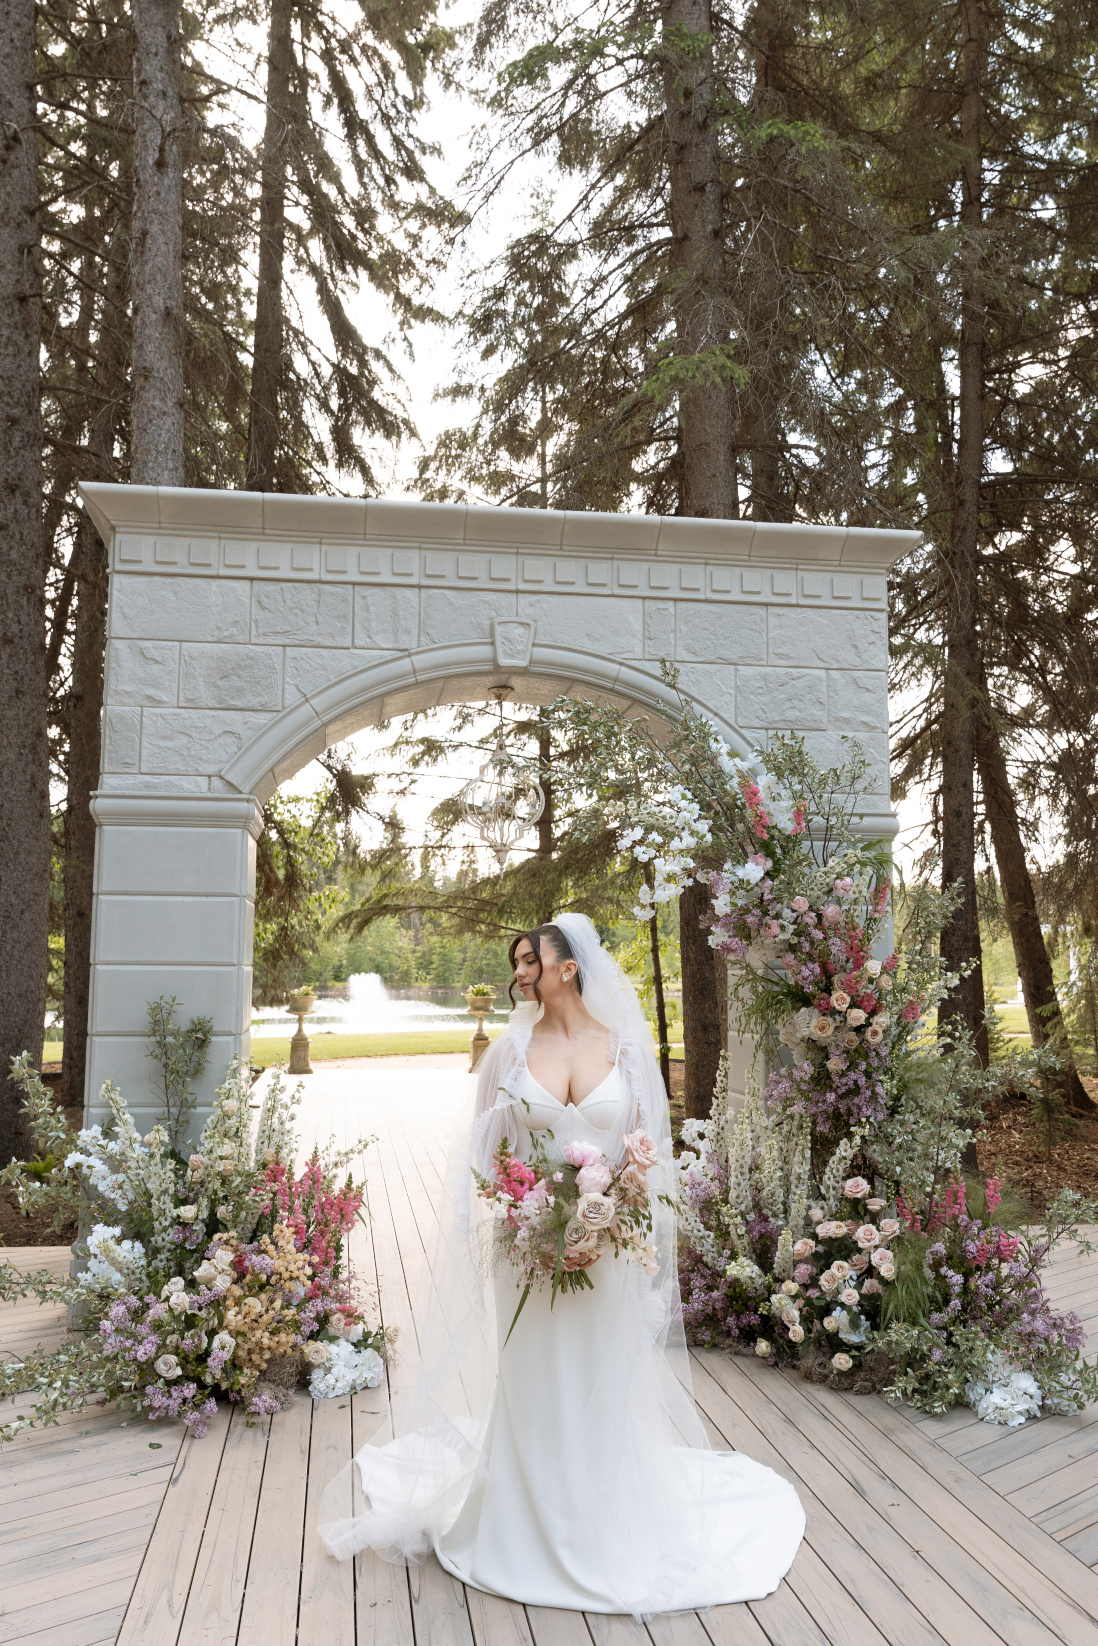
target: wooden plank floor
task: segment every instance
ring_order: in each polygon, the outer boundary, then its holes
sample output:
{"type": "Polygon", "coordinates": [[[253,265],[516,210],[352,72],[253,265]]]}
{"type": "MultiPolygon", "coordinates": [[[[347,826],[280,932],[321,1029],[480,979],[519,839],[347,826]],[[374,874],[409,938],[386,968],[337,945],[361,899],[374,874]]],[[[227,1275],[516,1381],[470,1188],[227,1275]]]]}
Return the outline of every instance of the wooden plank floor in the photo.
{"type": "MultiPolygon", "coordinates": [[[[317,1404],[300,1394],[291,1410],[252,1427],[223,1409],[205,1440],[168,1446],[169,1432],[99,1414],[18,1442],[0,1458],[0,1485],[7,1518],[0,1520],[0,1641],[49,1646],[314,1646],[735,1646],[1098,1646],[1098,1580],[1075,1529],[1062,1533],[1025,1496],[1073,1468],[1086,1476],[1098,1412],[1002,1431],[970,1421],[917,1422],[879,1400],[841,1396],[710,1350],[693,1356],[697,1398],[715,1445],[743,1449],[795,1483],[807,1511],[807,1536],[787,1580],[765,1601],[649,1622],[524,1607],[466,1590],[432,1561],[406,1572],[366,1555],[345,1566],[328,1560],[314,1531],[319,1493],[386,1415],[389,1399],[416,1375],[418,1311],[435,1227],[434,1206],[450,1128],[464,1100],[464,1082],[448,1070],[314,1076],[305,1112],[319,1138],[374,1132],[380,1141],[366,1156],[370,1227],[354,1237],[355,1264],[379,1292],[382,1319],[402,1333],[390,1388],[317,1404]],[[1017,1449],[1022,1437],[1044,1434],[1041,1446],[1017,1449]],[[1023,1462],[1046,1451],[1045,1467],[1023,1462]]],[[[1057,1288],[1098,1276],[1098,1262],[1056,1269],[1057,1288]]]]}

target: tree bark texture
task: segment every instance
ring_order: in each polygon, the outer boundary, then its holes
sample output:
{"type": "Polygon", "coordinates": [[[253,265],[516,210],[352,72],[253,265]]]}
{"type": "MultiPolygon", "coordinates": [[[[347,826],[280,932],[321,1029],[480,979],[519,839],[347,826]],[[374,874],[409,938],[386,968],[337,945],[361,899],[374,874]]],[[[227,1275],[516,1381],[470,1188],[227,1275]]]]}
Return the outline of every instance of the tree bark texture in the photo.
{"type": "Polygon", "coordinates": [[[962,881],[963,899],[942,935],[942,953],[954,971],[971,958],[978,962],[939,1009],[939,1022],[951,1021],[968,1028],[985,1063],[988,1057],[975,882],[975,726],[979,696],[980,661],[978,631],[980,494],[983,459],[985,297],[982,253],[978,237],[982,227],[982,148],[983,80],[987,48],[986,22],[980,0],[962,0],[961,225],[970,238],[962,254],[958,416],[954,503],[950,541],[943,565],[947,616],[943,722],[941,813],[943,886],[962,881]]]}
{"type": "Polygon", "coordinates": [[[134,64],[134,186],[131,282],[133,326],[132,450],[131,479],[134,484],[180,486],[184,483],[182,213],[184,122],[182,92],[180,0],[133,0],[134,64]]]}
{"type": "Polygon", "coordinates": [[[84,1101],[87,1038],[89,1015],[92,893],[96,827],[89,806],[99,778],[108,574],[106,547],[86,514],[80,521],[74,554],[78,556],[77,605],[67,722],[68,740],[68,776],[64,832],[64,922],[65,926],[63,1104],[76,1106],[84,1101]]]}
{"type": "Polygon", "coordinates": [[[685,1051],[685,1113],[687,1118],[706,1119],[710,1112],[721,1052],[720,1023],[721,1019],[716,970],[707,932],[700,920],[708,912],[709,892],[707,885],[695,882],[680,893],[680,950],[685,1051]]]}
{"type": "Polygon", "coordinates": [[[982,714],[977,722],[976,745],[980,777],[1007,919],[1023,991],[1032,1042],[1035,1047],[1053,1038],[1066,1059],[1061,1081],[1063,1098],[1069,1111],[1092,1115],[1094,1106],[1071,1059],[1051,962],[1042,929],[1022,838],[1019,818],[998,731],[989,714],[982,714]]]}
{"type": "Polygon", "coordinates": [[[258,274],[247,467],[247,489],[273,491],[279,442],[279,394],[282,370],[284,319],[283,293],[287,173],[292,130],[290,105],[292,66],[291,20],[294,0],[272,0],[269,26],[266,107],[261,173],[258,274]]]}
{"type": "MultiPolygon", "coordinates": [[[[662,1078],[669,1100],[671,1096],[670,1073],[670,1051],[664,986],[659,943],[658,912],[654,912],[649,924],[651,957],[653,973],[653,989],[658,1038],[658,1054],[662,1078]]],[[[655,877],[652,864],[646,861],[643,866],[644,881],[651,891],[654,886],[655,877]]]]}
{"type": "Polygon", "coordinates": [[[36,25],[34,0],[6,0],[0,11],[0,547],[4,559],[0,579],[0,942],[3,954],[4,1006],[0,1016],[0,1163],[29,1152],[29,1137],[9,1075],[10,1059],[26,1050],[40,1064],[44,1033],[47,973],[51,845],[45,637],[45,566],[41,522],[42,429],[40,395],[41,242],[36,121],[36,25]]]}
{"type": "MultiPolygon", "coordinates": [[[[763,145],[755,159],[760,172],[751,189],[751,241],[757,251],[742,274],[739,294],[747,351],[748,382],[743,395],[739,449],[749,452],[751,479],[748,511],[751,519],[772,521],[792,519],[788,503],[781,495],[782,407],[781,364],[786,320],[782,311],[780,275],[790,256],[776,187],[765,171],[776,144],[763,145]]],[[[782,63],[790,32],[790,12],[783,0],[758,0],[752,22],[755,63],[755,116],[760,122],[785,112],[782,63]]]]}
{"type": "Polygon", "coordinates": [[[681,512],[686,515],[725,519],[734,517],[732,401],[724,352],[729,337],[730,309],[723,240],[723,190],[717,134],[713,123],[714,81],[710,0],[663,0],[661,11],[665,57],[665,115],[669,152],[670,215],[672,239],[671,262],[679,362],[690,375],[680,390],[681,512]]]}
{"type": "MultiPolygon", "coordinates": [[[[64,924],[65,928],[63,1102],[74,1107],[84,1102],[90,995],[90,949],[95,833],[89,802],[99,780],[108,582],[107,550],[87,515],[81,521],[70,563],[76,606],[70,690],[66,707],[68,767],[64,841],[64,924]]],[[[112,247],[109,278],[100,312],[95,354],[97,409],[86,435],[93,478],[108,481],[116,479],[116,424],[126,391],[127,261],[112,247]]]]}

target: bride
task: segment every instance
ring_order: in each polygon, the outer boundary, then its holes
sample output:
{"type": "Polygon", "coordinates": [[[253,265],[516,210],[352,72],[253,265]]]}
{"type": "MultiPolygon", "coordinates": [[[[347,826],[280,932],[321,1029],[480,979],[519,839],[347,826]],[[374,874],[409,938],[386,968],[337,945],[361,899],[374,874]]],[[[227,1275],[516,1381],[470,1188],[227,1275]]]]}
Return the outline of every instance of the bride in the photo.
{"type": "Polygon", "coordinates": [[[645,1615],[761,1598],[775,1589],[796,1555],[806,1520],[793,1486],[740,1453],[713,1452],[694,1402],[681,1318],[671,1197],[674,1173],[668,1107],[650,1035],[635,991],[583,915],[566,914],[517,938],[510,951],[515,981],[525,999],[482,1060],[474,1113],[455,1140],[441,1193],[439,1238],[420,1338],[421,1367],[405,1411],[369,1442],[323,1495],[319,1532],[332,1556],[343,1560],[368,1547],[392,1561],[421,1561],[432,1549],[449,1573],[483,1591],[538,1606],[645,1615]],[[486,1171],[500,1142],[528,1158],[536,1135],[549,1158],[575,1141],[595,1145],[613,1165],[622,1159],[624,1135],[647,1132],[659,1155],[648,1175],[658,1261],[643,1265],[606,1252],[587,1270],[593,1288],[560,1295],[532,1291],[515,1321],[523,1284],[508,1262],[492,1261],[491,1216],[476,1192],[471,1168],[486,1171]]]}

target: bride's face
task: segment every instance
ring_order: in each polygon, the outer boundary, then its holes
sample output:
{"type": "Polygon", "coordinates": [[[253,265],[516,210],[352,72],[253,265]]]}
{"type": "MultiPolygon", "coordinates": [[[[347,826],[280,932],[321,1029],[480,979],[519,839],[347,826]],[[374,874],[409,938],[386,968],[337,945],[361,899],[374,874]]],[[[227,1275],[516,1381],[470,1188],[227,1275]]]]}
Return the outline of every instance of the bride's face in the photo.
{"type": "Polygon", "coordinates": [[[515,981],[525,1000],[536,1002],[537,996],[533,990],[536,984],[544,1004],[548,1006],[554,999],[573,989],[577,966],[573,959],[563,960],[556,954],[549,939],[542,937],[540,962],[532,943],[524,937],[515,952],[514,967],[515,981]]]}

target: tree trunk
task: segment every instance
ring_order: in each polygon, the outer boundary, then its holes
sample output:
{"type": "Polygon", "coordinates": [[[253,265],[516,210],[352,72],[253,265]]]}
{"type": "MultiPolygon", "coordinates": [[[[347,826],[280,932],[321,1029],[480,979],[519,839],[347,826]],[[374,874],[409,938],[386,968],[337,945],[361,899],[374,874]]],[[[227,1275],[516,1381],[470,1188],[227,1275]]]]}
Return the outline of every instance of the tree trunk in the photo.
{"type": "MultiPolygon", "coordinates": [[[[750,190],[751,240],[755,249],[751,271],[742,283],[741,300],[749,376],[743,399],[743,430],[739,448],[750,453],[751,477],[748,513],[753,520],[774,521],[791,519],[791,512],[781,493],[782,406],[781,361],[787,323],[782,311],[781,282],[790,257],[777,188],[767,173],[781,138],[757,148],[754,164],[761,170],[750,190]]],[[[758,0],[752,22],[755,63],[755,117],[759,122],[785,114],[782,62],[790,37],[790,12],[783,0],[758,0]]]]}
{"type": "Polygon", "coordinates": [[[68,715],[68,777],[65,818],[64,899],[65,943],[64,999],[63,1101],[65,1105],[83,1104],[89,1015],[92,892],[96,827],[90,811],[90,797],[98,786],[108,577],[106,549],[89,516],[81,518],[74,555],[79,556],[77,606],[68,715]]]}
{"type": "MultiPolygon", "coordinates": [[[[660,1069],[668,1099],[671,1097],[669,1043],[666,1004],[659,944],[658,913],[655,909],[649,923],[655,1009],[657,1018],[658,1050],[660,1069]]],[[[643,865],[643,877],[650,890],[654,889],[655,878],[653,865],[646,861],[643,865]]]]}
{"type": "Polygon", "coordinates": [[[1061,1081],[1064,1103],[1073,1113],[1092,1114],[1095,1106],[1081,1082],[1071,1056],[1051,963],[1041,926],[1021,833],[1019,819],[998,731],[989,711],[979,717],[976,730],[976,747],[984,799],[1017,967],[1023,990],[1032,1042],[1035,1047],[1053,1038],[1066,1059],[1061,1081]]]}
{"type": "Polygon", "coordinates": [[[183,365],[182,198],[184,121],[182,98],[180,0],[133,0],[134,66],[134,184],[131,282],[133,323],[133,363],[131,480],[134,484],[181,486],[184,480],[183,365]]]}
{"type": "Polygon", "coordinates": [[[268,44],[266,115],[262,155],[257,296],[247,466],[247,489],[263,491],[273,490],[279,441],[279,392],[282,370],[284,315],[283,292],[287,168],[291,138],[291,91],[292,59],[291,26],[294,0],[272,0],[268,44]]]}
{"type": "Polygon", "coordinates": [[[34,0],[8,0],[0,10],[0,405],[0,494],[3,511],[4,576],[0,577],[0,877],[0,927],[4,957],[4,1006],[0,1014],[0,1164],[28,1152],[29,1136],[9,1074],[11,1058],[26,1050],[40,1064],[43,1043],[47,978],[51,846],[45,638],[45,565],[41,521],[42,436],[39,361],[41,297],[41,260],[36,123],[36,25],[34,0]]]}
{"type": "Polygon", "coordinates": [[[712,121],[714,94],[711,6],[708,0],[661,0],[665,60],[664,83],[669,152],[670,214],[672,239],[671,264],[680,366],[689,376],[680,390],[681,512],[686,515],[727,519],[735,514],[732,484],[732,409],[727,357],[730,311],[723,242],[723,190],[717,134],[712,121]]]}
{"type": "Polygon", "coordinates": [[[970,239],[963,252],[957,453],[951,538],[942,570],[947,581],[947,612],[942,753],[942,883],[963,882],[963,900],[942,935],[942,953],[954,971],[971,958],[978,962],[938,1010],[943,1028],[951,1021],[971,1032],[983,1061],[988,1057],[975,883],[975,726],[979,689],[979,651],[978,634],[980,491],[982,479],[985,303],[982,251],[978,239],[982,226],[982,143],[983,79],[987,47],[986,25],[980,0],[963,0],[961,141],[962,185],[961,225],[970,239]]]}
{"type": "Polygon", "coordinates": [[[680,949],[685,1050],[685,1113],[687,1118],[705,1119],[709,1116],[722,1046],[720,1038],[720,1003],[718,998],[717,977],[707,931],[700,923],[709,905],[709,891],[705,884],[694,882],[680,894],[680,949]]]}

